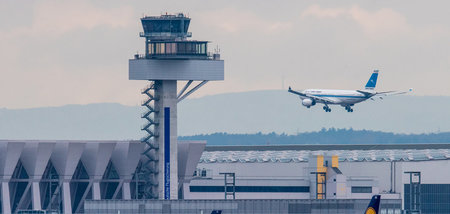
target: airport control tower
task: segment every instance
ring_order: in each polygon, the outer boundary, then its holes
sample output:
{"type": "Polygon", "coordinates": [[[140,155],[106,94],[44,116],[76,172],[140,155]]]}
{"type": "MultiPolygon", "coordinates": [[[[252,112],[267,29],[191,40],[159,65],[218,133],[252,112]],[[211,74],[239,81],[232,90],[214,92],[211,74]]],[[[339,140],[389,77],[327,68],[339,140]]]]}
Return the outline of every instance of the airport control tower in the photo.
{"type": "Polygon", "coordinates": [[[142,116],[147,122],[141,129],[146,132],[146,136],[140,140],[147,145],[143,155],[143,167],[146,181],[144,198],[157,199],[178,199],[177,138],[177,103],[184,99],[209,81],[218,80],[224,80],[224,62],[218,53],[208,54],[208,41],[187,40],[192,35],[188,30],[191,19],[180,13],[176,15],[146,16],[141,19],[144,32],[139,33],[141,37],[145,38],[145,55],[135,55],[134,59],[129,60],[129,80],[147,80],[150,84],[141,92],[148,97],[142,104],[146,109],[142,116]],[[178,81],[188,81],[178,92],[177,87],[178,81]],[[191,84],[195,81],[200,81],[196,84],[191,84]]]}

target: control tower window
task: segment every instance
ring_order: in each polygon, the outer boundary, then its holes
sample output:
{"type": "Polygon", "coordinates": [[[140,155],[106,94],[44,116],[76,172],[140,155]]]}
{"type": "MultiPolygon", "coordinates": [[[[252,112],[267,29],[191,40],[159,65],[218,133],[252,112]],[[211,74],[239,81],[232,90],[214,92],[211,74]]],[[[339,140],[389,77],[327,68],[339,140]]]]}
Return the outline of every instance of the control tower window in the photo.
{"type": "Polygon", "coordinates": [[[150,56],[155,55],[201,55],[206,56],[207,54],[207,42],[149,42],[148,45],[148,53],[150,56]]]}
{"type": "Polygon", "coordinates": [[[189,26],[190,20],[188,19],[181,19],[177,20],[142,20],[143,27],[145,32],[160,33],[164,32],[179,33],[183,33],[187,32],[189,26]]]}
{"type": "Polygon", "coordinates": [[[165,54],[165,43],[156,43],[156,54],[165,54]]]}
{"type": "Polygon", "coordinates": [[[175,43],[166,43],[166,51],[165,49],[166,54],[176,54],[176,50],[177,44],[175,43]]]}
{"type": "Polygon", "coordinates": [[[154,43],[148,43],[148,54],[151,55],[155,54],[154,47],[154,43]]]}

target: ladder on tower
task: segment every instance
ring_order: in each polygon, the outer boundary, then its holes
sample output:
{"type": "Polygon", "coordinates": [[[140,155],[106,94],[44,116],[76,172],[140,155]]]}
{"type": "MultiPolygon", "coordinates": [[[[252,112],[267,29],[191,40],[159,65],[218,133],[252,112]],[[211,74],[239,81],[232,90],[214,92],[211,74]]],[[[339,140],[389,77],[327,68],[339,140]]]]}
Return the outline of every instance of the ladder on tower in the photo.
{"type": "Polygon", "coordinates": [[[141,138],[142,143],[146,144],[146,147],[143,153],[147,160],[143,164],[141,168],[143,174],[146,179],[144,186],[144,198],[151,199],[158,199],[158,194],[157,189],[159,184],[157,179],[150,179],[159,173],[157,168],[159,147],[157,143],[155,143],[155,138],[160,137],[156,130],[159,123],[155,118],[158,111],[156,108],[155,103],[158,99],[155,95],[155,81],[150,81],[150,84],[140,92],[148,97],[141,105],[148,110],[142,114],[141,118],[146,119],[146,124],[140,129],[147,133],[145,137],[141,138]]]}
{"type": "Polygon", "coordinates": [[[235,197],[236,190],[235,181],[235,173],[231,173],[227,172],[229,173],[220,173],[218,174],[224,175],[224,196],[225,200],[229,199],[228,195],[229,196],[233,196],[232,197],[233,200],[237,199],[235,197]],[[232,191],[229,191],[230,190],[232,191]]]}

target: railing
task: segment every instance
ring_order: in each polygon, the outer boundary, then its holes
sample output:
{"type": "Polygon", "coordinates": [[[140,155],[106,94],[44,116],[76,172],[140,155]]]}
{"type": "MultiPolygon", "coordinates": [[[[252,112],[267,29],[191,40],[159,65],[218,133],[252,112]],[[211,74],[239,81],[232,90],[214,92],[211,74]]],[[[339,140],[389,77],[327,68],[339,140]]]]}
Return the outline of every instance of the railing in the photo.
{"type": "Polygon", "coordinates": [[[154,32],[150,33],[140,32],[139,35],[141,37],[192,37],[192,33],[190,32],[181,32],[183,33],[175,32],[154,32]]]}
{"type": "Polygon", "coordinates": [[[206,53],[208,54],[190,54],[184,53],[186,54],[181,53],[165,54],[152,54],[147,57],[145,54],[136,54],[134,55],[134,59],[148,59],[154,57],[165,57],[163,56],[171,57],[178,56],[182,57],[191,56],[198,56],[208,60],[220,60],[220,54],[216,54],[211,52],[206,53]]]}
{"type": "Polygon", "coordinates": [[[193,177],[195,178],[212,179],[213,175],[212,176],[213,171],[210,169],[196,169],[194,172],[193,177]]]}

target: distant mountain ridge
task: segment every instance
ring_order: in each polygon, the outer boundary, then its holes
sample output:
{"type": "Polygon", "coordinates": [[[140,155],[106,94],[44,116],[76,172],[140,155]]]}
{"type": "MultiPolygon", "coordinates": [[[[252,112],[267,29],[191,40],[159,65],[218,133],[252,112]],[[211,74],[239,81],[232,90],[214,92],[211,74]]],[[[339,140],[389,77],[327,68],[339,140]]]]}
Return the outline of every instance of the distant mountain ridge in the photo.
{"type": "MultiPolygon", "coordinates": [[[[298,97],[282,90],[269,90],[215,95],[183,100],[178,107],[178,136],[190,136],[202,134],[223,133],[233,134],[260,133],[265,134],[274,132],[279,134],[294,135],[298,133],[315,132],[325,128],[364,130],[372,130],[393,133],[427,133],[446,132],[450,131],[450,97],[403,96],[387,97],[383,100],[369,101],[357,104],[353,113],[347,113],[341,106],[332,106],[333,111],[329,113],[324,112],[320,106],[314,106],[310,109],[303,107],[298,97]]],[[[140,117],[144,109],[139,106],[126,106],[114,103],[100,103],[85,105],[69,105],[58,107],[48,107],[25,109],[10,109],[0,108],[0,139],[85,140],[116,140],[139,139],[145,134],[140,129],[144,122],[140,117]]]]}

